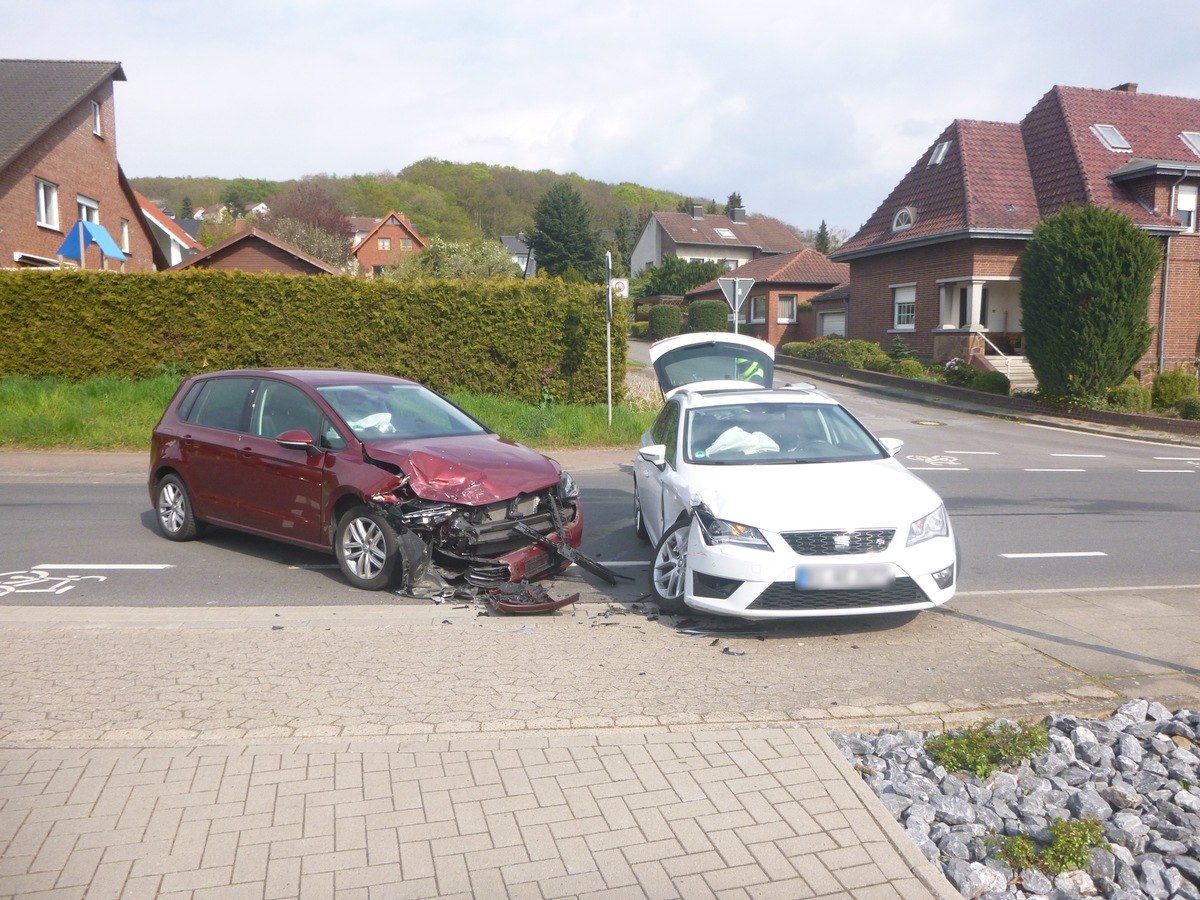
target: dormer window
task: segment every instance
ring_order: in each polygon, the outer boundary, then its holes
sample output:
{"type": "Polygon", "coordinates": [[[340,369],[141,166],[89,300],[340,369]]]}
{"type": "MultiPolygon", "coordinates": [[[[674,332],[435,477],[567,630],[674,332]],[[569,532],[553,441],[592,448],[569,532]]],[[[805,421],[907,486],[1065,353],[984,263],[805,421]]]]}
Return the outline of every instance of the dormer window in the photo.
{"type": "Polygon", "coordinates": [[[1105,147],[1114,152],[1131,152],[1131,146],[1124,138],[1115,126],[1104,124],[1094,124],[1091,129],[1105,147]]]}
{"type": "Polygon", "coordinates": [[[1200,156],[1200,132],[1185,132],[1180,133],[1181,140],[1198,156],[1200,156]]]}
{"type": "Polygon", "coordinates": [[[939,166],[943,161],[952,142],[950,141],[944,141],[937,144],[933,150],[927,163],[927,167],[939,166]]]}
{"type": "Polygon", "coordinates": [[[897,211],[893,219],[892,226],[893,232],[898,231],[905,230],[912,227],[915,221],[915,214],[913,210],[907,206],[897,211]]]}

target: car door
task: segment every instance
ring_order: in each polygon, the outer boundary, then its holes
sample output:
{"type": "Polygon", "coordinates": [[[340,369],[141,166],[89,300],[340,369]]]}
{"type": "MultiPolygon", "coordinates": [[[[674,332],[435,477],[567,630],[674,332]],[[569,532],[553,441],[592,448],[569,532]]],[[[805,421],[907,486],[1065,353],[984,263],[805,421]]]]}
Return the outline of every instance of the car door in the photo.
{"type": "Polygon", "coordinates": [[[665,404],[648,433],[649,446],[661,445],[665,449],[663,463],[655,463],[638,453],[635,472],[635,485],[646,529],[652,541],[657,541],[664,529],[663,499],[665,482],[675,474],[678,448],[681,407],[678,400],[670,400],[665,404]]]}
{"type": "Polygon", "coordinates": [[[310,456],[304,449],[281,446],[276,440],[279,435],[291,431],[303,431],[319,443],[330,424],[314,399],[301,388],[291,383],[264,378],[257,385],[248,430],[241,436],[239,478],[242,486],[244,523],[246,527],[294,542],[324,546],[328,544],[323,531],[322,509],[331,462],[326,453],[310,456]]]}
{"type": "Polygon", "coordinates": [[[204,381],[194,402],[190,402],[185,418],[180,423],[180,462],[183,477],[192,496],[197,516],[203,520],[221,523],[239,524],[242,518],[239,509],[241,501],[238,489],[241,434],[245,428],[255,380],[251,377],[217,377],[204,381]]]}

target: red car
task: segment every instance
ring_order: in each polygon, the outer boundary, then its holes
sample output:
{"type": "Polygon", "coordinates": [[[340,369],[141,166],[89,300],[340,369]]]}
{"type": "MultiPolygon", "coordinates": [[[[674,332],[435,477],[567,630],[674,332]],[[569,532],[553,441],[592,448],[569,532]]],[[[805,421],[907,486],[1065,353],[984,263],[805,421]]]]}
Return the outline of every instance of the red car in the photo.
{"type": "Polygon", "coordinates": [[[228,370],[188,378],[179,388],[153,432],[148,486],[159,526],[168,540],[185,541],[196,537],[207,524],[224,526],[334,554],[348,582],[365,590],[395,589],[407,592],[428,580],[487,588],[556,573],[568,567],[582,539],[582,516],[577,487],[557,462],[493,432],[442,396],[412,381],[381,375],[329,370],[228,370]]]}

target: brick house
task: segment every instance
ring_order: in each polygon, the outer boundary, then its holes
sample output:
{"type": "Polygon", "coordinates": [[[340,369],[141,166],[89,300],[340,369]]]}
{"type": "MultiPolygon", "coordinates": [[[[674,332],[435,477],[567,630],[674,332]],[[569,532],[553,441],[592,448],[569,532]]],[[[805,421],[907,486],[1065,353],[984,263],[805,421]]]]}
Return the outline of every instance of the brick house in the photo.
{"type": "Polygon", "coordinates": [[[666,212],[652,212],[631,254],[631,273],[635,276],[648,266],[659,266],[665,256],[674,256],[688,260],[721,262],[730,270],[762,257],[798,251],[804,247],[801,241],[783,222],[764,216],[747,216],[744,208],[733,209],[731,215],[704,214],[702,205],[694,204],[690,213],[666,212]]]}
{"type": "Polygon", "coordinates": [[[428,242],[417,234],[416,229],[403,213],[393,210],[375,224],[351,250],[362,272],[379,275],[384,269],[398,264],[404,259],[428,249],[428,242]]]}
{"type": "Polygon", "coordinates": [[[202,245],[173,218],[134,188],[134,195],[156,241],[169,265],[174,265],[204,249],[202,245]]]}
{"type": "MultiPolygon", "coordinates": [[[[806,248],[795,252],[764,257],[737,267],[736,278],[754,278],[754,283],[739,313],[739,332],[757,337],[778,347],[785,343],[810,340],[815,336],[817,322],[811,307],[812,299],[845,282],[850,275],[847,264],[834,262],[818,251],[806,248]]],[[[726,300],[716,279],[685,294],[685,302],[707,299],[726,300]]]]}
{"type": "Polygon", "coordinates": [[[1137,369],[1143,378],[1200,357],[1200,236],[1197,232],[1197,192],[1200,185],[1200,100],[1138,93],[1134,83],[1107,90],[1055,86],[1017,123],[956,120],[932,144],[861,229],[830,256],[850,266],[847,336],[890,345],[897,334],[915,352],[933,359],[968,358],[979,367],[1021,372],[1020,255],[1038,222],[1072,203],[1098,204],[1117,210],[1160,240],[1165,260],[1150,296],[1148,314],[1156,339],[1137,369]]]}
{"type": "Polygon", "coordinates": [[[96,243],[85,249],[81,262],[85,268],[130,271],[151,271],[168,267],[166,257],[161,253],[117,158],[113,83],[127,80],[119,62],[94,61],[0,60],[0,245],[0,267],[56,267],[62,264],[57,252],[80,219],[102,227],[127,259],[104,257],[96,243]]]}
{"type": "Polygon", "coordinates": [[[221,270],[234,270],[253,273],[294,274],[341,274],[336,268],[258,229],[250,228],[236,233],[231,237],[200,252],[171,267],[172,271],[190,268],[203,268],[221,270]]]}

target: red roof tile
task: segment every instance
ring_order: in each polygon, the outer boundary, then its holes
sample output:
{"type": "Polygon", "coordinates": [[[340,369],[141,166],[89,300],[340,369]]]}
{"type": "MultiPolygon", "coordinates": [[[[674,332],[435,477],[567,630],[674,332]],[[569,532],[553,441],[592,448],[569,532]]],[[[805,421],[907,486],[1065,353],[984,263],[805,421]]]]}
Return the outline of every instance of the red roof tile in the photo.
{"type": "MultiPolygon", "coordinates": [[[[764,257],[747,263],[720,277],[754,278],[755,283],[821,285],[836,285],[850,278],[848,264],[834,262],[817,250],[806,248],[795,252],[764,257]]],[[[688,292],[687,296],[720,290],[719,282],[715,279],[688,292]]]]}
{"type": "Polygon", "coordinates": [[[746,247],[756,247],[767,253],[783,253],[801,249],[801,240],[783,223],[766,216],[748,216],[745,222],[736,222],[727,216],[713,214],[694,219],[689,213],[667,212],[654,212],[653,216],[665,233],[677,244],[697,244],[713,246],[746,247]],[[716,232],[717,227],[733,232],[734,238],[724,237],[716,232]]]}

